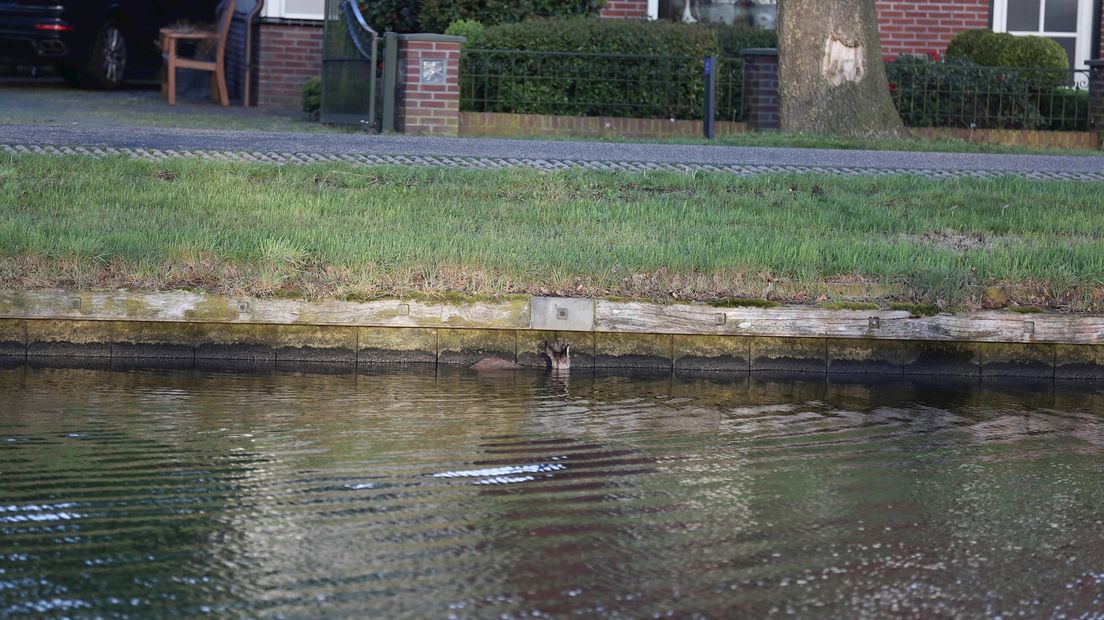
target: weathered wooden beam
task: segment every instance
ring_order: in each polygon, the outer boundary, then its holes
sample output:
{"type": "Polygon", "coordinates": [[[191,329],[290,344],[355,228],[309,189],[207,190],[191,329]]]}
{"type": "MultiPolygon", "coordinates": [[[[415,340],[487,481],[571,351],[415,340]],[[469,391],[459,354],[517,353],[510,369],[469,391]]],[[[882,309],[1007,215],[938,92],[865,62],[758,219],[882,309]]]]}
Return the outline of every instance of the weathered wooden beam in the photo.
{"type": "MultiPolygon", "coordinates": [[[[785,306],[773,308],[718,308],[703,304],[659,304],[595,300],[591,332],[604,333],[737,336],[1016,343],[1104,344],[1104,316],[1077,315],[1056,313],[1022,314],[1004,311],[994,311],[914,317],[904,310],[831,310],[806,306],[785,306]]],[[[230,297],[182,291],[161,293],[103,292],[76,293],[58,290],[0,291],[0,319],[41,319],[163,321],[210,323],[523,330],[532,329],[529,299],[453,303],[422,300],[382,300],[365,302],[281,300],[230,297]]]]}

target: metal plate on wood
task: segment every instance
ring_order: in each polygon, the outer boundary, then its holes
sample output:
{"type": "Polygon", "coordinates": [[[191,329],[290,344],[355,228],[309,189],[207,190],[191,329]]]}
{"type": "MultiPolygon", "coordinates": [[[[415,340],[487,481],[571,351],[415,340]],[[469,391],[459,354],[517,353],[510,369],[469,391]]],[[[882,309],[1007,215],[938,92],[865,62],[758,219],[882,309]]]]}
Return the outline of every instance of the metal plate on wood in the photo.
{"type": "Polygon", "coordinates": [[[566,331],[594,331],[594,303],[592,299],[555,297],[533,297],[531,303],[531,329],[566,331]]]}

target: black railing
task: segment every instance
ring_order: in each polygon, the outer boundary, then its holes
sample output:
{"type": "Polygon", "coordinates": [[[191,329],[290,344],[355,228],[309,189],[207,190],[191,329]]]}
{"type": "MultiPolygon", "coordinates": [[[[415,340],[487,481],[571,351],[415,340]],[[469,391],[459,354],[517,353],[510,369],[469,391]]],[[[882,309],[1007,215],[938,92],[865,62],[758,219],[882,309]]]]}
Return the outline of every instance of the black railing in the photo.
{"type": "Polygon", "coordinates": [[[921,59],[904,58],[887,64],[887,72],[894,101],[906,125],[918,127],[950,127],[990,129],[1029,129],[1075,131],[1090,130],[1088,83],[1087,71],[1023,68],[986,67],[967,63],[935,63],[921,59]]]}
{"type": "MultiPolygon", "coordinates": [[[[465,111],[700,120],[704,109],[703,57],[641,56],[619,54],[470,49],[463,52],[460,71],[461,109],[465,111]]],[[[1085,131],[1091,129],[1086,71],[985,67],[965,62],[936,62],[923,58],[903,57],[886,65],[891,93],[901,116],[907,126],[1085,131]]],[[[738,121],[743,120],[744,60],[737,58],[720,58],[717,62],[717,120],[738,121]]]]}

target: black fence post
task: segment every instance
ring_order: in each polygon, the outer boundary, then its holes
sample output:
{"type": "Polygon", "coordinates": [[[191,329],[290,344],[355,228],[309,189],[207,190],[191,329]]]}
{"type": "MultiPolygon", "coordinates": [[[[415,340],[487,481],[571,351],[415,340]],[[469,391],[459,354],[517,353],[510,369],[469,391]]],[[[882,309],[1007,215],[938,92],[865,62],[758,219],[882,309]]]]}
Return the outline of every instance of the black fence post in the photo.
{"type": "Polygon", "coordinates": [[[705,90],[704,95],[703,134],[706,139],[714,139],[716,131],[715,121],[716,115],[716,97],[717,75],[716,58],[713,56],[707,56],[704,60],[704,86],[705,90]]]}
{"type": "Polygon", "coordinates": [[[1096,148],[1104,150],[1104,59],[1088,60],[1089,74],[1089,131],[1095,135],[1096,148]]]}
{"type": "Polygon", "coordinates": [[[382,132],[389,133],[396,131],[396,115],[398,67],[398,35],[393,32],[385,32],[384,37],[384,60],[382,82],[382,132]]]}

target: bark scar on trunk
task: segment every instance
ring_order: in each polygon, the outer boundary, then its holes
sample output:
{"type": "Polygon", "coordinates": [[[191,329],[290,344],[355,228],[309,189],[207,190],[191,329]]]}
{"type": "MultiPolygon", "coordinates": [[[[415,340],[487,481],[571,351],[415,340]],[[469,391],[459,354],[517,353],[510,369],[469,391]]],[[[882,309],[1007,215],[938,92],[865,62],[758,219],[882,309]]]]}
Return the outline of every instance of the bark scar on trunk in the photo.
{"type": "Polygon", "coordinates": [[[846,39],[837,33],[832,33],[826,41],[821,67],[822,74],[831,86],[837,87],[846,82],[857,82],[862,80],[865,74],[864,57],[864,48],[860,42],[846,39]]]}

